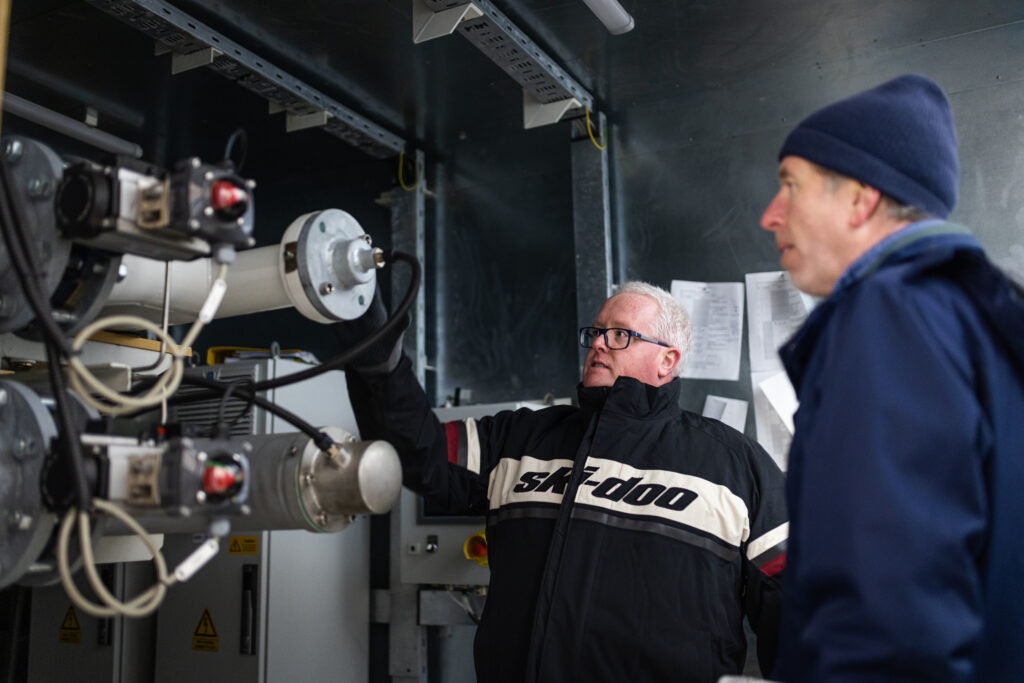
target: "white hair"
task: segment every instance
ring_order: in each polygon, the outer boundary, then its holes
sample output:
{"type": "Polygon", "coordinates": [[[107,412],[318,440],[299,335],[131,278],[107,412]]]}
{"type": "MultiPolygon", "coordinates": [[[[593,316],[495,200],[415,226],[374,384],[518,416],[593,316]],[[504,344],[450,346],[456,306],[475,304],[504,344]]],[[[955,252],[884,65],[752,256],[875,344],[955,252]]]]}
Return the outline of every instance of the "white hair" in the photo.
{"type": "Polygon", "coordinates": [[[689,315],[682,305],[672,297],[669,292],[661,288],[642,281],[629,281],[615,287],[613,296],[624,294],[639,294],[651,297],[658,303],[659,312],[654,324],[654,329],[649,331],[651,336],[679,350],[680,358],[673,371],[675,377],[681,376],[687,363],[692,343],[692,336],[689,315]]]}

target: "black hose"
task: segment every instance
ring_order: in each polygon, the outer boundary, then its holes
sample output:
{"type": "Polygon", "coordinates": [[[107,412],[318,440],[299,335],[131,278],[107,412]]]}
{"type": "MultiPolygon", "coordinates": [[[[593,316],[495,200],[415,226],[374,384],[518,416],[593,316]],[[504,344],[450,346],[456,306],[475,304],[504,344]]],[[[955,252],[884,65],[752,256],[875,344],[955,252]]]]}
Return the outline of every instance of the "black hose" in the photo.
{"type": "MultiPolygon", "coordinates": [[[[257,395],[254,389],[231,384],[199,376],[185,375],[182,379],[182,383],[212,389],[219,393],[233,392],[257,405],[291,424],[310,437],[321,450],[326,450],[333,445],[333,440],[314,426],[288,410],[272,402],[257,395]]],[[[209,398],[207,394],[200,395],[175,397],[174,402],[187,402],[209,398]]]]}
{"type": "Polygon", "coordinates": [[[67,458],[74,480],[76,504],[81,511],[91,508],[91,494],[87,480],[78,432],[69,404],[60,358],[71,356],[71,346],[64,333],[54,321],[48,296],[44,295],[39,286],[40,271],[25,230],[24,212],[20,196],[14,187],[9,167],[5,158],[0,158],[0,232],[25,295],[40,325],[46,350],[48,371],[55,401],[60,434],[56,447],[62,450],[67,458]]]}
{"type": "Polygon", "coordinates": [[[39,288],[39,269],[30,245],[30,241],[24,231],[24,213],[18,193],[14,189],[13,182],[8,164],[5,158],[0,157],[0,226],[4,244],[29,304],[37,319],[44,337],[49,339],[58,346],[63,356],[67,357],[71,356],[71,345],[64,333],[54,321],[48,297],[39,288]]]}
{"type": "Polygon", "coordinates": [[[274,379],[253,384],[253,391],[263,391],[293,384],[322,374],[331,370],[339,370],[388,336],[395,328],[406,324],[406,317],[414,302],[420,285],[421,275],[421,267],[415,257],[402,251],[386,253],[385,260],[389,263],[403,261],[410,265],[411,273],[409,288],[396,310],[381,328],[344,352],[316,367],[274,379]]]}
{"type": "Polygon", "coordinates": [[[64,450],[74,479],[76,508],[81,511],[91,510],[91,492],[88,485],[78,431],[72,416],[58,349],[46,339],[45,344],[47,355],[47,367],[53,392],[60,433],[58,442],[64,450]]]}

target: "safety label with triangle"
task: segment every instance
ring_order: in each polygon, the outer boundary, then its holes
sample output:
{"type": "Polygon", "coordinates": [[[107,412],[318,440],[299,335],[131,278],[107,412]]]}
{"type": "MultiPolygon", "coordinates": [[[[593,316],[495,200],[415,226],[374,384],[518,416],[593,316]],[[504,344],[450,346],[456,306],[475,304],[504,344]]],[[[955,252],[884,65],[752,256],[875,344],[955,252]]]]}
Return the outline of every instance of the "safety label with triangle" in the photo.
{"type": "Polygon", "coordinates": [[[235,536],[230,536],[228,550],[230,555],[256,555],[258,551],[258,536],[235,536]]]}
{"type": "Polygon", "coordinates": [[[196,627],[192,637],[192,650],[208,652],[217,652],[219,648],[219,638],[210,613],[208,609],[204,608],[202,615],[196,627]]]}
{"type": "Polygon", "coordinates": [[[74,605],[70,605],[59,628],[58,635],[58,640],[60,643],[73,644],[80,644],[82,638],[81,627],[77,617],[74,605]]]}

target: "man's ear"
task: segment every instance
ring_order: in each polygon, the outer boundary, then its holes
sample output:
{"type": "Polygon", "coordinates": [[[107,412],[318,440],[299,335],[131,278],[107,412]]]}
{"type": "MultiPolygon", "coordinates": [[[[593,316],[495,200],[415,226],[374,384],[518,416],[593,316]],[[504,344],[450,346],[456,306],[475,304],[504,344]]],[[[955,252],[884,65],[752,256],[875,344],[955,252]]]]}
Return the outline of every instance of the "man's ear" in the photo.
{"type": "Polygon", "coordinates": [[[850,197],[850,207],[849,222],[851,227],[858,227],[864,224],[875,212],[879,208],[882,195],[878,189],[857,181],[853,181],[852,193],[850,197]]]}
{"type": "Polygon", "coordinates": [[[681,353],[678,349],[672,348],[663,350],[658,373],[659,378],[671,377],[673,372],[681,357],[681,353]]]}

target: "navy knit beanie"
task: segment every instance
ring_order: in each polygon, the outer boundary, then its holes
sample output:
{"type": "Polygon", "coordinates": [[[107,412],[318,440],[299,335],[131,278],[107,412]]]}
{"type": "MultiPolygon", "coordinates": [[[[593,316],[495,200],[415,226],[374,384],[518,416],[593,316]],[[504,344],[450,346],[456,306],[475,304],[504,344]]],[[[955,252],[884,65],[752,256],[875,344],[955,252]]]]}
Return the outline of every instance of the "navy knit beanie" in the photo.
{"type": "Polygon", "coordinates": [[[947,218],[956,204],[959,169],[956,134],[948,101],[939,86],[923,76],[905,75],[830,105],[808,116],[786,139],[779,154],[779,160],[788,155],[795,155],[871,186],[901,203],[914,206],[940,218],[947,218]]]}

